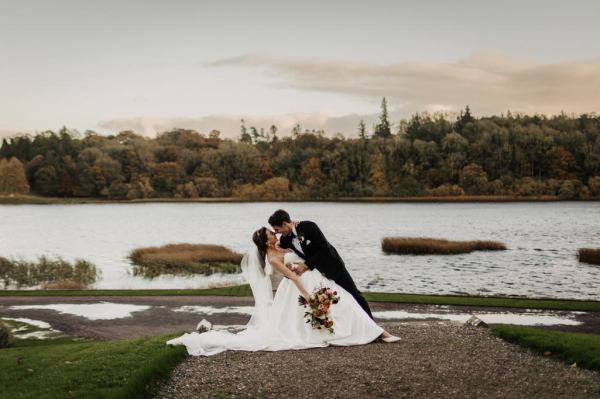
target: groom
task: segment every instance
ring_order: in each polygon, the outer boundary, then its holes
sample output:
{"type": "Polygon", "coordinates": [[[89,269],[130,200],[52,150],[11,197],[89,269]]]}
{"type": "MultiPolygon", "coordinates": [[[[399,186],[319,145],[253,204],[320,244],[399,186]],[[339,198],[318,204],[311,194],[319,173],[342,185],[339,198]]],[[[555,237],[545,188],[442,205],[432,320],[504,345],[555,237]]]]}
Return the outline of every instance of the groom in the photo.
{"type": "Polygon", "coordinates": [[[305,263],[299,266],[296,272],[301,274],[308,269],[312,270],[316,268],[326,277],[334,281],[352,295],[372,320],[373,318],[368,303],[357,288],[344,263],[337,251],[327,240],[317,225],[310,221],[302,221],[296,224],[292,222],[288,213],[281,209],[274,212],[269,218],[268,222],[277,233],[281,234],[280,243],[281,248],[294,250],[299,256],[305,259],[305,263]]]}

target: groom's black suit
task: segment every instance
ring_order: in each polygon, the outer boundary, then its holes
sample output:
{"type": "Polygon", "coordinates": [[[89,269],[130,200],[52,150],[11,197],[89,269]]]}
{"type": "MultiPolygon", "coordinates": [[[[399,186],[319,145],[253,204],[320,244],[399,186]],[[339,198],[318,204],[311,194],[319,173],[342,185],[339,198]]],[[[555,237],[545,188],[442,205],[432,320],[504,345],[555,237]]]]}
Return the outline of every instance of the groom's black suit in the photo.
{"type": "Polygon", "coordinates": [[[310,270],[317,269],[326,277],[334,281],[351,294],[370,317],[373,318],[368,304],[356,286],[337,251],[327,240],[319,228],[314,222],[308,221],[303,221],[297,224],[296,229],[303,253],[297,250],[292,243],[294,236],[292,231],[289,235],[283,235],[280,239],[280,247],[294,250],[297,254],[305,260],[305,264],[310,270]]]}

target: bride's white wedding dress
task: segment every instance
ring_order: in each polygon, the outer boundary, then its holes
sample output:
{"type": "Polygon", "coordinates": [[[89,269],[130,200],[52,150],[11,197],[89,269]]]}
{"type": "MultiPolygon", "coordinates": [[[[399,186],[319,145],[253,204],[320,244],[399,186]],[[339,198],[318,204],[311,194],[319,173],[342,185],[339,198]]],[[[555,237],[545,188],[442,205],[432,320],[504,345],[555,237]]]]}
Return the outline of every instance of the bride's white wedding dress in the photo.
{"type": "MultiPolygon", "coordinates": [[[[333,281],[326,278],[317,270],[308,270],[301,275],[301,281],[309,293],[319,286],[325,286],[338,291],[340,301],[330,307],[330,317],[333,321],[334,332],[314,329],[305,321],[304,314],[305,308],[298,303],[299,291],[292,281],[286,278],[282,279],[273,298],[269,276],[272,269],[267,261],[267,273],[262,273],[252,261],[247,261],[247,254],[241,268],[251,285],[255,301],[254,313],[245,330],[235,334],[227,331],[217,331],[213,330],[203,333],[190,333],[166,342],[170,345],[185,345],[189,354],[209,356],[228,350],[257,351],[273,351],[303,349],[333,345],[350,346],[370,343],[383,333],[383,329],[372,320],[349,293],[333,281]]],[[[304,261],[291,251],[284,256],[284,263],[304,261]]]]}

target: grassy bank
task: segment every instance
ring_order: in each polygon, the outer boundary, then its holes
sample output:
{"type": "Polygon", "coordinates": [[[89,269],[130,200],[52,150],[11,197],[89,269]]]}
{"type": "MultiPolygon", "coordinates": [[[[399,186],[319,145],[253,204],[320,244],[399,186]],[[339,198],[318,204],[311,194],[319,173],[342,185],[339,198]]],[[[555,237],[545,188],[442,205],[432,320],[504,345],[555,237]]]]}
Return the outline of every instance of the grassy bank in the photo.
{"type": "MultiPolygon", "coordinates": [[[[534,309],[563,310],[600,312],[600,301],[572,300],[500,297],[449,295],[433,295],[390,293],[364,293],[365,298],[371,302],[382,302],[416,304],[448,305],[465,306],[492,307],[534,309]]],[[[43,297],[78,296],[112,296],[116,297],[123,296],[234,296],[247,297],[252,295],[249,285],[241,285],[240,286],[204,289],[174,289],[140,290],[12,290],[0,291],[0,297],[16,296],[43,297]]]]}
{"type": "MultiPolygon", "coordinates": [[[[405,197],[342,197],[324,200],[320,199],[298,199],[278,201],[279,202],[357,202],[370,203],[403,202],[449,202],[453,203],[468,202],[542,202],[565,201],[556,196],[547,195],[541,196],[519,196],[497,195],[464,195],[460,196],[427,196],[405,197]]],[[[138,203],[228,203],[251,202],[273,202],[235,197],[193,198],[152,198],[129,200],[111,200],[104,198],[71,198],[47,197],[32,195],[16,195],[14,196],[0,196],[0,204],[92,204],[115,203],[133,204],[138,203]]],[[[589,198],[584,200],[580,199],[576,201],[598,201],[600,198],[589,198]]]]}
{"type": "Polygon", "coordinates": [[[578,258],[580,262],[583,262],[591,264],[600,265],[600,248],[583,248],[578,250],[578,258]]]}
{"type": "Polygon", "coordinates": [[[387,253],[394,254],[411,254],[415,255],[432,254],[455,254],[466,253],[476,251],[489,251],[506,250],[505,244],[494,241],[482,241],[478,240],[472,241],[452,241],[448,240],[423,237],[387,237],[382,240],[382,250],[387,253]]]}
{"type": "Polygon", "coordinates": [[[134,264],[133,274],[151,278],[166,274],[198,274],[209,275],[215,273],[240,273],[240,263],[242,259],[242,255],[220,245],[200,244],[170,244],[158,247],[139,248],[131,252],[129,258],[134,264]]]}
{"type": "Polygon", "coordinates": [[[143,289],[137,290],[117,289],[113,290],[109,289],[105,290],[0,290],[0,297],[5,296],[48,296],[52,297],[57,296],[239,296],[243,297],[252,295],[249,285],[241,285],[239,286],[202,289],[143,289]]]}
{"type": "Polygon", "coordinates": [[[507,325],[492,326],[492,332],[499,337],[508,341],[533,350],[541,354],[558,358],[570,364],[576,363],[578,367],[582,367],[594,370],[600,371],[600,336],[591,334],[550,331],[537,328],[507,325]]]}
{"type": "Polygon", "coordinates": [[[534,309],[585,311],[591,311],[596,312],[600,311],[600,301],[573,300],[525,298],[504,297],[500,297],[449,295],[430,295],[414,294],[392,293],[365,293],[364,295],[367,300],[371,302],[381,302],[423,304],[464,306],[491,307],[534,309]]]}
{"type": "Polygon", "coordinates": [[[14,348],[0,349],[0,398],[87,398],[146,398],[152,395],[158,382],[168,377],[173,368],[186,356],[184,346],[170,347],[165,344],[168,336],[127,340],[92,342],[51,343],[30,345],[25,342],[14,348]]]}

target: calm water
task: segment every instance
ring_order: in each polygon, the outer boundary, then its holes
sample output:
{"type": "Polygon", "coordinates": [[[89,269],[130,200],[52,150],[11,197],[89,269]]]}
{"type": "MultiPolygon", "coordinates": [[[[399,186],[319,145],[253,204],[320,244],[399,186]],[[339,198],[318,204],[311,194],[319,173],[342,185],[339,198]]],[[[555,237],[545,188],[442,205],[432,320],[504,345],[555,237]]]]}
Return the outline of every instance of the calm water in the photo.
{"type": "Polygon", "coordinates": [[[600,202],[561,202],[557,203],[373,204],[326,203],[159,204],[15,205],[0,206],[0,256],[32,259],[42,255],[57,255],[67,259],[84,258],[92,261],[102,269],[102,278],[94,288],[201,288],[225,282],[243,282],[241,275],[184,278],[180,277],[162,277],[150,280],[132,276],[127,254],[135,248],[181,242],[223,244],[243,253],[249,248],[251,231],[265,224],[271,212],[282,205],[295,218],[316,221],[341,254],[360,288],[371,291],[423,293],[453,293],[522,295],[527,296],[600,299],[600,266],[578,264],[575,251],[581,247],[600,247],[600,202]],[[382,254],[379,241],[386,236],[423,236],[454,239],[485,239],[502,241],[509,247],[508,251],[475,253],[447,256],[400,256],[382,254]]]}

